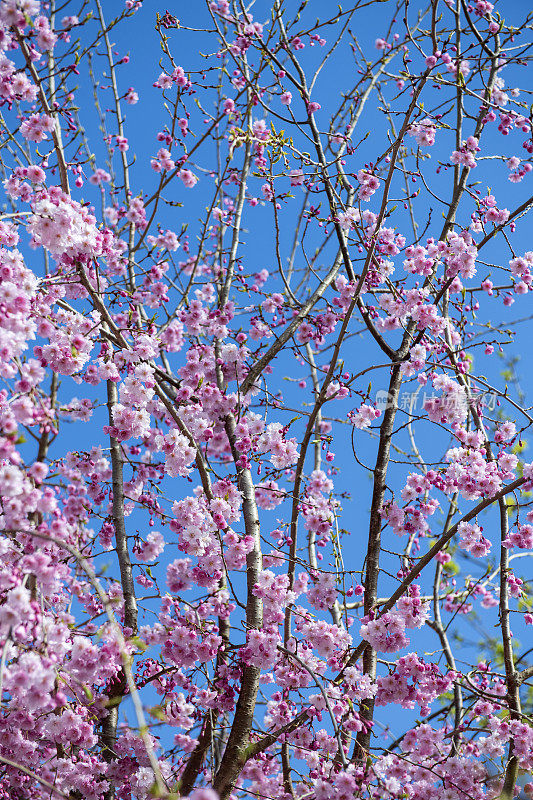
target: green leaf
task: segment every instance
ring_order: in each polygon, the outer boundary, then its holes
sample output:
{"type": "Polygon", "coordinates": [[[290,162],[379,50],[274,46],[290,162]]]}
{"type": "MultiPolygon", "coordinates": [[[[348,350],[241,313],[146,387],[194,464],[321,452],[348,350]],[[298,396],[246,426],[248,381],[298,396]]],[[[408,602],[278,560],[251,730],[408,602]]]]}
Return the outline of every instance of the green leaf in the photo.
{"type": "Polygon", "coordinates": [[[164,707],[160,706],[155,706],[148,709],[150,715],[159,721],[163,722],[167,722],[167,717],[165,713],[164,707]]]}
{"type": "Polygon", "coordinates": [[[121,695],[117,695],[112,697],[105,703],[105,708],[111,709],[119,706],[122,700],[123,696],[121,695]]]}
{"type": "Polygon", "coordinates": [[[82,688],[84,693],[86,697],[89,702],[93,702],[94,698],[93,692],[91,691],[90,687],[84,684],[82,684],[82,688]]]}

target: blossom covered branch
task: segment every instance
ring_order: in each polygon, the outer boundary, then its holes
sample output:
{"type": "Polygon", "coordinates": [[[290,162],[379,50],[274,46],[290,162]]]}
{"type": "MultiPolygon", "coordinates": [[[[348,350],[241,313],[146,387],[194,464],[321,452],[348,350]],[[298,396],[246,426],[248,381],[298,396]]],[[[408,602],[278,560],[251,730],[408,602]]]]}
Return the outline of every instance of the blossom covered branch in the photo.
{"type": "Polygon", "coordinates": [[[252,795],[277,800],[489,800],[533,793],[532,663],[527,638],[533,622],[529,557],[533,544],[533,466],[526,451],[533,416],[518,358],[528,345],[528,296],[533,287],[533,253],[529,240],[533,130],[527,68],[531,66],[533,16],[509,0],[371,0],[344,5],[210,0],[180,8],[181,19],[154,3],[53,0],[1,0],[0,5],[0,163],[4,198],[0,223],[0,796],[23,800],[59,797],[75,800],[238,800],[252,795]]]}

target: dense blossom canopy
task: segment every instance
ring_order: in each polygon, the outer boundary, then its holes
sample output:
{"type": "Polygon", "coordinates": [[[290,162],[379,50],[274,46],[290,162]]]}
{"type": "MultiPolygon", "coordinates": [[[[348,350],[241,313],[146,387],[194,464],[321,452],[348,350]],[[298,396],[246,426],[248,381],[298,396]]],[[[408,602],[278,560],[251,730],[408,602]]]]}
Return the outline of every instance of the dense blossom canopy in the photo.
{"type": "Polygon", "coordinates": [[[514,303],[526,305],[533,285],[533,246],[527,234],[533,147],[531,91],[521,88],[531,57],[533,18],[512,0],[372,0],[350,3],[219,0],[180,6],[180,20],[153,1],[0,0],[0,160],[3,184],[0,246],[0,797],[15,800],[144,800],[148,798],[319,800],[485,800],[533,791],[533,735],[528,628],[533,622],[531,585],[525,557],[533,547],[533,467],[524,451],[533,417],[514,375],[514,303]],[[497,353],[510,361],[502,379],[497,353]]]}

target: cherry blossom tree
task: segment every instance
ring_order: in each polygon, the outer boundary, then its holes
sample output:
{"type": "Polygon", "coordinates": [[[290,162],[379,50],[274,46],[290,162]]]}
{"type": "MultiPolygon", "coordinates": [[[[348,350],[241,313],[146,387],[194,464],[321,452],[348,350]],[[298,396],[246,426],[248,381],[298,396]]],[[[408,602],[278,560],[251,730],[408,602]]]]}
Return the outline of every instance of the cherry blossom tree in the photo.
{"type": "Polygon", "coordinates": [[[533,139],[530,75],[533,21],[528,2],[471,0],[359,0],[349,3],[223,0],[179,6],[180,19],[154,1],[0,0],[0,154],[4,196],[0,224],[0,786],[3,799],[258,798],[326,800],[489,800],[533,792],[532,679],[527,640],[533,615],[526,557],[533,546],[533,467],[525,452],[532,413],[516,376],[515,356],[528,340],[519,338],[513,303],[526,304],[533,281],[533,249],[528,235],[533,139]],[[502,375],[499,353],[512,364],[502,375]]]}

